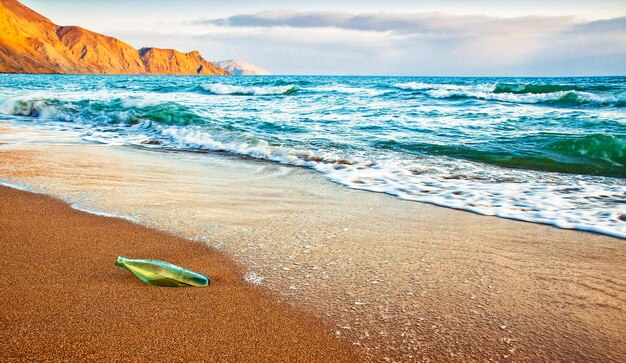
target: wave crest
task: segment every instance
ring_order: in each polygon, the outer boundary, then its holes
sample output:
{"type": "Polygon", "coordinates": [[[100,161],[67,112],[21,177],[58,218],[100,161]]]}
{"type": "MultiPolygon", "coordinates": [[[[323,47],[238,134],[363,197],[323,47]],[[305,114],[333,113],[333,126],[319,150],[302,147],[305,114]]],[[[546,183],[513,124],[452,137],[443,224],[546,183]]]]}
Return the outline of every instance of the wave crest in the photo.
{"type": "Polygon", "coordinates": [[[396,83],[392,86],[398,89],[411,91],[438,99],[472,99],[527,104],[547,104],[555,106],[568,106],[575,107],[593,104],[603,106],[626,107],[626,95],[622,93],[597,94],[583,90],[583,88],[572,85],[546,84],[489,84],[467,85],[443,84],[432,84],[419,82],[396,83]]]}
{"type": "Polygon", "coordinates": [[[20,116],[60,121],[71,121],[88,124],[101,125],[123,124],[132,125],[148,122],[153,122],[162,124],[181,125],[198,124],[202,122],[203,118],[193,112],[187,107],[175,102],[157,102],[141,98],[117,98],[109,101],[97,100],[64,101],[52,98],[16,98],[8,98],[0,103],[0,114],[20,116]]]}
{"type": "Polygon", "coordinates": [[[541,94],[558,92],[567,91],[578,91],[585,90],[581,87],[578,87],[574,85],[552,84],[523,84],[497,83],[494,88],[492,92],[497,94],[500,93],[527,94],[541,94]]]}
{"type": "Polygon", "coordinates": [[[545,134],[532,136],[525,139],[508,142],[505,146],[498,147],[494,145],[483,148],[479,146],[455,145],[445,145],[415,142],[411,143],[399,142],[392,140],[381,141],[374,144],[378,148],[417,154],[432,155],[438,155],[490,164],[502,167],[574,174],[589,175],[599,175],[626,178],[626,137],[598,134],[581,136],[545,134]],[[534,145],[533,151],[529,151],[525,146],[529,144],[534,145]]]}
{"type": "Polygon", "coordinates": [[[3,114],[10,115],[34,117],[49,118],[55,118],[55,117],[63,114],[63,105],[58,99],[37,99],[19,98],[15,97],[6,99],[0,103],[0,113],[3,114]]]}
{"type": "Polygon", "coordinates": [[[290,85],[272,86],[248,86],[248,87],[224,84],[205,84],[200,87],[205,91],[211,94],[222,95],[260,96],[277,95],[291,95],[296,93],[299,89],[297,86],[289,84],[290,85]]]}

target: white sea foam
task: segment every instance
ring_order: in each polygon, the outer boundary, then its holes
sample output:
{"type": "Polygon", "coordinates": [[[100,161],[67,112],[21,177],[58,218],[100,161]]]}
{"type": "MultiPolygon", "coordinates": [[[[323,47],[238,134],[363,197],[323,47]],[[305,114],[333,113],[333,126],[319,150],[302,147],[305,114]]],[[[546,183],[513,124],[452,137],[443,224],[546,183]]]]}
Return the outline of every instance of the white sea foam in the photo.
{"type": "Polygon", "coordinates": [[[327,168],[336,165],[342,165],[345,161],[332,152],[322,153],[310,151],[300,151],[285,147],[271,145],[263,140],[257,139],[250,135],[208,132],[198,127],[163,127],[158,125],[154,127],[161,135],[169,140],[168,146],[184,149],[197,149],[228,152],[234,154],[268,160],[284,164],[307,167],[324,172],[327,168]]]}
{"type": "Polygon", "coordinates": [[[131,216],[108,212],[96,210],[91,209],[83,207],[78,204],[74,203],[70,203],[70,207],[77,210],[94,215],[103,217],[120,219],[124,219],[134,223],[139,223],[139,220],[131,216]]]}
{"type": "Polygon", "coordinates": [[[375,89],[366,87],[361,87],[349,86],[338,84],[329,84],[331,85],[315,86],[306,88],[307,91],[319,92],[324,93],[329,92],[333,92],[349,94],[355,95],[359,94],[367,96],[376,96],[381,95],[385,93],[385,91],[375,89]]]}
{"type": "Polygon", "coordinates": [[[626,214],[626,208],[620,206],[604,209],[597,207],[602,200],[624,200],[626,196],[626,185],[608,177],[601,181],[584,176],[553,174],[552,181],[541,181],[540,174],[546,179],[543,173],[527,170],[517,170],[513,172],[507,169],[450,160],[447,167],[437,166],[437,161],[430,165],[427,159],[421,167],[428,172],[414,172],[409,166],[391,159],[370,166],[368,161],[355,161],[347,163],[331,153],[320,155],[270,145],[266,142],[253,139],[243,139],[239,136],[210,134],[200,129],[186,129],[175,127],[160,128],[160,132],[171,139],[174,145],[184,148],[195,148],[222,151],[294,165],[307,167],[325,174],[330,180],[352,188],[390,194],[402,199],[429,203],[478,213],[569,228],[592,231],[626,238],[626,223],[622,220],[626,214]]]}
{"type": "Polygon", "coordinates": [[[222,134],[210,133],[198,127],[190,127],[186,128],[176,127],[165,127],[157,125],[155,128],[163,137],[170,139],[172,146],[184,149],[199,149],[219,151],[223,151],[241,155],[250,156],[257,158],[274,160],[272,156],[278,151],[272,149],[267,142],[249,137],[247,140],[244,135],[238,135],[226,133],[222,134]]]}
{"type": "Polygon", "coordinates": [[[247,272],[244,276],[244,280],[248,282],[256,285],[260,285],[264,283],[265,278],[259,275],[254,272],[247,272]]]}
{"type": "Polygon", "coordinates": [[[44,118],[52,118],[62,116],[64,115],[58,105],[52,104],[49,100],[33,97],[10,97],[0,101],[0,114],[23,116],[32,116],[44,118]]]}
{"type": "MultiPolygon", "coordinates": [[[[86,208],[76,203],[69,201],[67,201],[70,207],[76,210],[95,215],[104,217],[113,218],[124,219],[130,221],[134,223],[138,223],[138,220],[136,218],[126,215],[102,211],[86,208]]],[[[0,179],[0,185],[3,186],[22,191],[39,194],[41,193],[37,190],[19,183],[15,183],[0,179]]]]}
{"type": "Polygon", "coordinates": [[[581,102],[594,102],[598,103],[609,102],[617,102],[617,99],[613,98],[609,99],[600,97],[587,92],[573,91],[560,91],[548,93],[529,93],[525,94],[505,93],[494,93],[490,91],[477,90],[469,88],[470,89],[433,89],[426,92],[429,95],[434,98],[466,97],[484,100],[492,100],[504,102],[519,103],[527,103],[531,104],[562,100],[564,97],[571,96],[573,97],[572,101],[578,100],[581,102]]]}
{"type": "Polygon", "coordinates": [[[406,90],[427,90],[436,88],[439,85],[435,84],[419,82],[407,82],[405,83],[397,83],[393,85],[394,87],[406,90]]]}
{"type": "Polygon", "coordinates": [[[150,99],[139,97],[125,97],[121,98],[121,106],[125,108],[144,108],[148,106],[153,106],[159,104],[159,100],[154,99],[150,99]]]}
{"type": "Polygon", "coordinates": [[[200,86],[205,90],[213,94],[224,95],[255,95],[259,96],[266,95],[285,95],[297,91],[297,86],[293,85],[277,86],[240,86],[224,84],[205,84],[200,86]]]}
{"type": "MultiPolygon", "coordinates": [[[[602,200],[626,200],[626,185],[617,181],[610,182],[608,177],[605,185],[581,176],[555,175],[554,179],[562,178],[563,182],[520,182],[524,179],[534,179],[534,171],[515,171],[519,181],[504,182],[500,180],[493,182],[478,179],[458,177],[437,173],[427,173],[416,175],[404,169],[388,165],[370,168],[344,167],[325,170],[329,179],[352,188],[390,194],[404,199],[471,211],[480,214],[553,225],[562,228],[586,230],[626,238],[626,222],[622,221],[626,214],[626,208],[618,206],[604,209],[597,207],[602,200]],[[563,183],[567,179],[574,184],[563,183]]],[[[491,168],[493,173],[505,173],[508,171],[491,168]]],[[[502,175],[500,179],[505,179],[507,175],[502,175]]]]}
{"type": "Polygon", "coordinates": [[[19,190],[24,191],[31,192],[35,192],[30,188],[26,186],[21,184],[15,183],[0,179],[0,185],[10,188],[19,190]]]}
{"type": "Polygon", "coordinates": [[[586,103],[607,104],[617,104],[625,101],[626,97],[624,94],[618,95],[609,94],[599,95],[589,92],[573,90],[565,90],[543,93],[523,93],[503,92],[495,93],[497,84],[456,85],[454,84],[436,84],[417,82],[408,82],[406,83],[397,83],[392,86],[400,89],[407,90],[419,91],[434,98],[448,98],[461,97],[514,103],[531,104],[563,101],[568,102],[582,104],[586,103]]]}

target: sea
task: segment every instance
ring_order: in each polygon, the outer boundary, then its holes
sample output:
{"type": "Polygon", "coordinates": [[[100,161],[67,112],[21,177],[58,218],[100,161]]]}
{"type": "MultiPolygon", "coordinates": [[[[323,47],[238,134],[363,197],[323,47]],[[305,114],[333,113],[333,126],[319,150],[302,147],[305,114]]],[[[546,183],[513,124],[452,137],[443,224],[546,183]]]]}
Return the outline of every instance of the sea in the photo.
{"type": "Polygon", "coordinates": [[[251,76],[241,77],[53,75],[4,75],[0,75],[0,122],[38,130],[53,130],[88,143],[137,148],[227,154],[247,159],[257,159],[312,169],[331,181],[345,187],[392,195],[401,199],[469,211],[475,213],[587,231],[626,238],[626,77],[542,78],[351,77],[327,76],[251,76]]]}

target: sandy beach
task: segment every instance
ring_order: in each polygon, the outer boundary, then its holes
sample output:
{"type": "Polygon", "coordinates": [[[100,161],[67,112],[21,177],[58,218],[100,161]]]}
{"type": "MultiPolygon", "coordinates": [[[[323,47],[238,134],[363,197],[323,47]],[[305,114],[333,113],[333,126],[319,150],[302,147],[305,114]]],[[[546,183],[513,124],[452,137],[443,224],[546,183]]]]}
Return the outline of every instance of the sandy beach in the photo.
{"type": "Polygon", "coordinates": [[[2,333],[14,340],[3,353],[25,358],[53,349],[61,357],[75,349],[86,358],[129,353],[149,359],[198,357],[245,357],[324,360],[355,359],[343,346],[353,347],[359,361],[590,361],[617,362],[625,360],[626,243],[617,238],[480,215],[397,199],[387,195],[351,190],[334,184],[305,169],[210,154],[176,153],[80,145],[3,145],[0,153],[0,175],[6,180],[70,201],[75,207],[125,215],[145,225],[195,240],[190,242],[151,231],[122,220],[96,217],[76,211],[53,199],[3,189],[3,225],[4,261],[5,275],[15,271],[15,267],[33,269],[2,288],[4,318],[11,329],[2,333]],[[111,265],[117,255],[163,259],[209,274],[216,283],[207,289],[167,290],[144,287],[128,273],[111,265]],[[160,343],[160,335],[175,328],[178,349],[160,343]],[[69,227],[81,226],[80,238],[67,238],[69,227]],[[144,346],[146,330],[155,345],[144,346]],[[32,243],[18,243],[25,233],[32,243]],[[284,345],[277,343],[294,340],[302,343],[284,345]],[[46,272],[45,282],[35,279],[46,272]],[[213,349],[229,346],[225,353],[213,349]]]}
{"type": "Polygon", "coordinates": [[[2,361],[328,361],[355,361],[356,357],[350,347],[331,336],[328,329],[299,311],[275,300],[262,290],[244,282],[241,270],[227,257],[202,245],[145,228],[123,220],[101,217],[77,211],[53,198],[0,187],[0,242],[2,246],[0,257],[3,279],[0,289],[0,339],[3,343],[0,355],[2,361]],[[160,258],[209,274],[213,282],[208,288],[155,288],[143,284],[128,272],[112,265],[118,254],[130,256],[160,258]]]}

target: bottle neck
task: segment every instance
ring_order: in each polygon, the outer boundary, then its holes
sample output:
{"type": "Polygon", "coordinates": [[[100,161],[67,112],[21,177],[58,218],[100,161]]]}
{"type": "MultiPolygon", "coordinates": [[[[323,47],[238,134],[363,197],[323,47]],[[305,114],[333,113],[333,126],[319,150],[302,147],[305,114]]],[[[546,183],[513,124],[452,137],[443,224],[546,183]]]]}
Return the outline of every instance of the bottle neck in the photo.
{"type": "Polygon", "coordinates": [[[122,256],[119,256],[116,261],[115,264],[115,266],[122,267],[124,267],[125,261],[126,263],[126,258],[122,256]]]}

